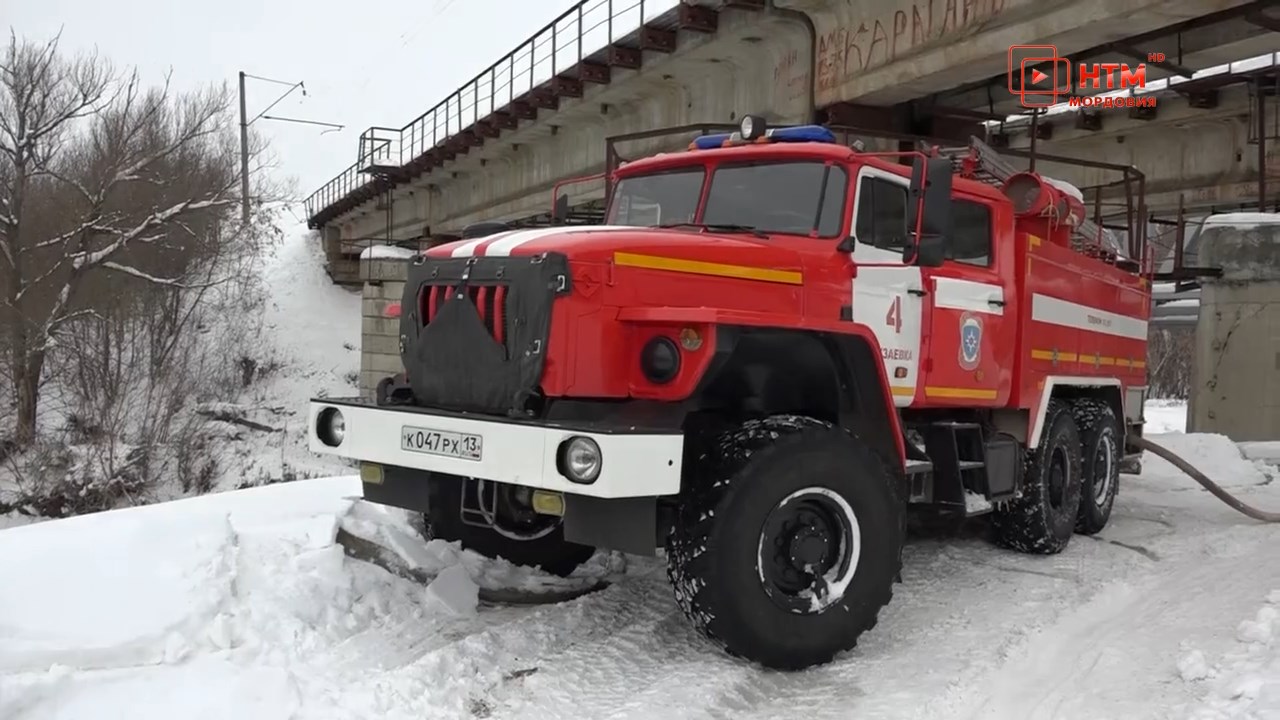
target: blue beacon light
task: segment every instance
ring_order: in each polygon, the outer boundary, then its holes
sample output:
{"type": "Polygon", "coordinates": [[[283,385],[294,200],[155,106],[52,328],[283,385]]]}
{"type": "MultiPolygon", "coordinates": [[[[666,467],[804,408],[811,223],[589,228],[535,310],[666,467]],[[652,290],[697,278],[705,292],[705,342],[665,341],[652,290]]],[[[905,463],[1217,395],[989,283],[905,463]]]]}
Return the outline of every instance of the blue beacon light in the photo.
{"type": "Polygon", "coordinates": [[[693,141],[692,147],[699,150],[717,149],[725,146],[750,142],[809,142],[836,143],[837,139],[829,129],[816,125],[810,125],[772,129],[764,129],[764,119],[751,116],[743,117],[742,128],[740,132],[700,136],[693,141]]]}

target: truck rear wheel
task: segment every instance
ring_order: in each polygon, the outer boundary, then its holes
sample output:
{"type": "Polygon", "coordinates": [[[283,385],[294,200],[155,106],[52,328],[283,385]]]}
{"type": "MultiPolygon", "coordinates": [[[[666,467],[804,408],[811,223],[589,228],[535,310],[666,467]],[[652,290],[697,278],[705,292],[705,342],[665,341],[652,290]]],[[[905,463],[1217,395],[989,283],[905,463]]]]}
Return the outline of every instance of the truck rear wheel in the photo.
{"type": "Polygon", "coordinates": [[[667,542],[668,572],[678,604],[700,633],[733,654],[776,669],[799,669],[829,661],[839,652],[852,648],[861,634],[875,626],[879,610],[891,600],[893,584],[901,568],[905,506],[883,462],[863,441],[830,424],[800,416],[778,416],[747,422],[714,438],[695,472],[667,542]]]}
{"type": "Polygon", "coordinates": [[[1076,526],[1077,533],[1091,535],[1100,532],[1108,523],[1118,489],[1122,450],[1119,424],[1110,403],[1086,397],[1073,403],[1075,420],[1080,430],[1082,450],[1081,497],[1076,526]]]}
{"type": "Polygon", "coordinates": [[[426,514],[426,538],[460,542],[462,547],[488,557],[504,559],[514,564],[537,568],[559,576],[567,576],[594,554],[595,548],[564,541],[562,518],[533,513],[520,499],[520,493],[529,489],[443,474],[434,474],[428,481],[428,510],[426,514]],[[468,505],[479,501],[493,506],[486,518],[488,526],[462,522],[463,492],[474,493],[468,505]]]}
{"type": "Polygon", "coordinates": [[[1020,495],[992,514],[992,524],[997,544],[1026,553],[1037,554],[1054,554],[1064,550],[1075,531],[1078,510],[1081,500],[1081,449],[1080,436],[1069,405],[1056,399],[1049,402],[1039,447],[1028,455],[1024,480],[1020,495]]]}

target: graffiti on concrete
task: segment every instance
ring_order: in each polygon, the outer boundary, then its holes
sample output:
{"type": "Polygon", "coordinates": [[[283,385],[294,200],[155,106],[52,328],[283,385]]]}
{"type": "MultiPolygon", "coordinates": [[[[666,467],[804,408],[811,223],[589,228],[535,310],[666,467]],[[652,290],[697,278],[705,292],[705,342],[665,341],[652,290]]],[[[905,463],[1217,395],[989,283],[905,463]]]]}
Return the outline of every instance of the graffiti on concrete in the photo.
{"type": "Polygon", "coordinates": [[[774,84],[774,101],[780,103],[787,102],[802,101],[807,99],[810,72],[808,63],[801,60],[799,51],[793,48],[786,52],[775,66],[773,78],[774,84]]]}
{"type": "Polygon", "coordinates": [[[832,90],[857,73],[892,62],[900,55],[920,45],[978,27],[1004,10],[1006,0],[914,0],[893,10],[886,8],[856,22],[829,28],[818,37],[817,88],[819,92],[832,90]]]}

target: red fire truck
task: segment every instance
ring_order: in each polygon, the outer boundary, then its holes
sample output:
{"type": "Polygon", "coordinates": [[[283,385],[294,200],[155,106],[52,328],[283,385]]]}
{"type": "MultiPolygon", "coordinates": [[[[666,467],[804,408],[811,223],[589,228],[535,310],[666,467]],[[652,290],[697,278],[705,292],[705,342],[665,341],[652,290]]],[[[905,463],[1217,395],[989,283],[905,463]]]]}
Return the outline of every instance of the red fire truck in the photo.
{"type": "Polygon", "coordinates": [[[1073,189],[1029,171],[993,172],[988,148],[977,141],[965,152],[862,153],[822,126],[768,128],[752,115],[733,132],[697,137],[687,150],[635,160],[612,170],[606,224],[501,231],[491,224],[472,237],[431,249],[411,262],[399,316],[404,371],[370,399],[315,399],[310,407],[311,449],[360,461],[365,499],[426,512],[430,534],[493,556],[567,575],[599,548],[651,555],[663,548],[678,604],[700,632],[729,652],[775,668],[801,668],[828,661],[873,626],[899,577],[908,511],[959,517],[988,514],[995,542],[1024,553],[1060,553],[1075,533],[1097,533],[1109,521],[1128,433],[1141,432],[1150,283],[1143,273],[1141,233],[1130,236],[1128,253],[1108,246],[1073,189]]]}

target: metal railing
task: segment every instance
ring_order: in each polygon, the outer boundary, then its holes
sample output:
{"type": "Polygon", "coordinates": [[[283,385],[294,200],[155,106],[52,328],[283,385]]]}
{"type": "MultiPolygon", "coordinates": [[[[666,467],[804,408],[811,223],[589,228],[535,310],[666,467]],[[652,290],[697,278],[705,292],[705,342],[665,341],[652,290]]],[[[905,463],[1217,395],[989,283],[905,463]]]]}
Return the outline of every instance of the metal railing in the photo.
{"type": "Polygon", "coordinates": [[[643,25],[679,4],[678,0],[583,0],[548,24],[511,52],[483,71],[435,106],[399,129],[374,127],[361,134],[359,160],[306,199],[305,204],[308,220],[373,181],[362,173],[375,157],[379,166],[401,166],[437,147],[466,128],[511,104],[517,99],[568,70],[586,58],[638,32],[643,25]]]}
{"type": "Polygon", "coordinates": [[[394,128],[372,127],[362,133],[360,137],[359,158],[357,162],[358,170],[363,170],[370,167],[397,167],[401,165],[400,144],[400,131],[394,128]]]}

